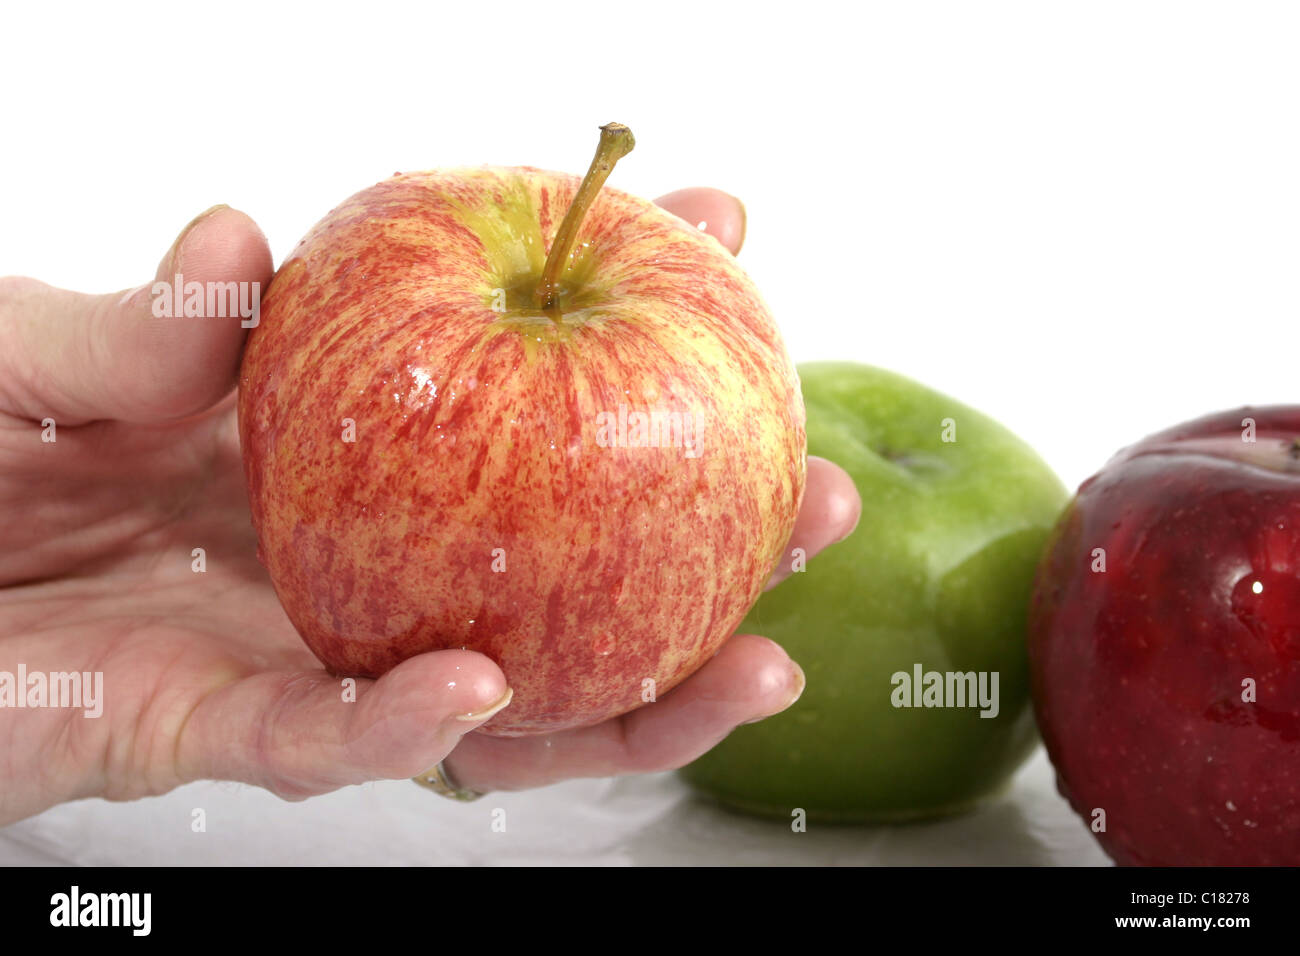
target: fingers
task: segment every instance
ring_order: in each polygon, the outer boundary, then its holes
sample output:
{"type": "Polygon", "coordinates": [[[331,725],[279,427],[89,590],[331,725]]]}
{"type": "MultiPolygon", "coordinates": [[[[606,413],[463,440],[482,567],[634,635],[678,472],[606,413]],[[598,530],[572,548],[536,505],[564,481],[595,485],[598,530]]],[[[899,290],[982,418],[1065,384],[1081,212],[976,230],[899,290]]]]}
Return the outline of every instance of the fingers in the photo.
{"type": "Polygon", "coordinates": [[[422,654],[404,662],[376,681],[356,679],[354,700],[348,701],[344,681],[320,671],[260,674],[232,682],[204,697],[185,722],[176,745],[177,774],[185,781],[208,778],[234,780],[262,786],[284,797],[304,797],[371,780],[411,778],[438,764],[464,734],[480,726],[509,703],[510,692],[500,669],[486,657],[468,651],[455,650],[422,654]]]}
{"type": "Polygon", "coordinates": [[[464,738],[444,764],[458,786],[477,790],[525,789],[576,777],[597,777],[672,769],[690,762],[714,746],[738,725],[780,712],[796,701],[804,686],[804,674],[776,643],[756,635],[736,635],[699,671],[660,700],[594,727],[535,737],[499,738],[474,733],[464,738]]]}
{"type": "Polygon", "coordinates": [[[765,588],[770,590],[792,573],[796,560],[810,558],[828,546],[844,539],[855,530],[861,514],[861,500],[852,478],[839,466],[825,459],[810,456],[807,461],[806,487],[802,506],[785,553],[765,588]]]}
{"type": "Polygon", "coordinates": [[[0,393],[0,411],[37,420],[50,416],[63,425],[104,418],[135,422],[158,422],[182,418],[211,406],[234,386],[244,338],[243,314],[269,282],[273,272],[271,255],[264,236],[247,215],[221,205],[197,218],[183,231],[159,265],[154,281],[171,290],[166,294],[149,282],[125,293],[87,295],[49,287],[34,280],[10,279],[0,284],[0,365],[6,373],[7,386],[0,393]],[[178,275],[182,277],[180,297],[173,295],[178,275]]]}
{"type": "Polygon", "coordinates": [[[746,214],[743,204],[735,197],[716,189],[699,187],[679,190],[657,198],[656,204],[718,239],[733,255],[738,253],[743,244],[746,225],[746,214]]]}

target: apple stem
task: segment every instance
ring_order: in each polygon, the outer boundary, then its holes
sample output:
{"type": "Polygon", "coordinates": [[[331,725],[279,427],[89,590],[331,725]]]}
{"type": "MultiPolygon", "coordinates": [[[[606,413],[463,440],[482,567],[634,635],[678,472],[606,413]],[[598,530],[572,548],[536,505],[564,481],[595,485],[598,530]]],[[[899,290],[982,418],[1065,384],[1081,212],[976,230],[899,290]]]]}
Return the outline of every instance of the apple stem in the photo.
{"type": "Polygon", "coordinates": [[[536,292],[536,299],[541,309],[552,313],[559,307],[559,278],[570,257],[582,221],[600,189],[612,171],[617,161],[633,149],[635,141],[630,129],[622,124],[612,123],[600,127],[601,135],[595,155],[562,221],[547,258],[536,292]]]}

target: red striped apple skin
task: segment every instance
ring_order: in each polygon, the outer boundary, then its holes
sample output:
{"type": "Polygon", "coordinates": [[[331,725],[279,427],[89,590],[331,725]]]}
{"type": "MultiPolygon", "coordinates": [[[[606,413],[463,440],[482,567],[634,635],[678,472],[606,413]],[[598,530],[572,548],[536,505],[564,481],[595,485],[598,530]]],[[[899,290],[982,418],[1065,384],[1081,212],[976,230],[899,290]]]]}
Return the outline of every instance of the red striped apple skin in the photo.
{"type": "Polygon", "coordinates": [[[267,291],[240,370],[239,423],[251,508],[263,559],[285,610],[308,645],[333,674],[375,677],[414,654],[449,648],[480,650],[501,665],[514,692],[513,703],[482,729],[506,737],[591,725],[660,697],[714,655],[755,601],[788,540],[803,495],[805,460],[804,412],[797,377],[774,323],[753,285],[717,241],[645,201],[606,188],[586,215],[566,276],[570,289],[561,323],[537,313],[516,290],[536,285],[549,244],[580,180],[527,167],[402,174],[354,195],[313,228],[280,269],[267,291]],[[689,413],[696,427],[695,446],[641,447],[601,424],[623,412],[689,413]]]}

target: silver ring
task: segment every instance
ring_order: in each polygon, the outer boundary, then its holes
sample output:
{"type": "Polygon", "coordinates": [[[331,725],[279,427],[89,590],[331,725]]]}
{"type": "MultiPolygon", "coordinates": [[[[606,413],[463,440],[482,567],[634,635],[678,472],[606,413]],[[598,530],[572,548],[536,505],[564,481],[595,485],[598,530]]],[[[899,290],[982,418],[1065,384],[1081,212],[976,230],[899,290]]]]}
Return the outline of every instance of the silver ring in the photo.
{"type": "Polygon", "coordinates": [[[440,761],[436,766],[412,779],[421,786],[442,796],[462,802],[469,802],[480,799],[485,793],[461,787],[453,782],[445,767],[444,762],[440,761]]]}

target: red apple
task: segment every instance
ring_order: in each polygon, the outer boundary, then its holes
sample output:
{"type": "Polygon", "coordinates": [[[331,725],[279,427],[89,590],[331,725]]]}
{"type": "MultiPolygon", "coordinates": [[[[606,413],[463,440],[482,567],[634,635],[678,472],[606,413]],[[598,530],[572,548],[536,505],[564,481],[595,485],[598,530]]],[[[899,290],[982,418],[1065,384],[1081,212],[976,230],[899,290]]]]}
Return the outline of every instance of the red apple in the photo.
{"type": "Polygon", "coordinates": [[[503,667],[514,702],[483,729],[497,735],[520,735],[588,725],[624,713],[670,690],[715,653],[755,601],[791,533],[804,487],[804,412],[795,371],[756,288],[717,241],[649,202],[600,187],[613,164],[633,143],[626,127],[610,124],[586,179],[529,168],[482,168],[397,175],[349,198],[312,229],[274,276],[242,362],[239,421],[251,506],[263,560],[291,621],[330,672],[375,677],[412,655],[452,647],[481,651],[503,667]]]}
{"type": "Polygon", "coordinates": [[[1104,849],[1119,863],[1155,865],[1300,865],[1300,407],[1262,407],[1219,413],[1154,435],[1120,453],[1082,487],[1062,518],[1039,570],[1031,612],[1029,649],[1036,714],[1062,793],[1091,826],[1104,849]]]}

